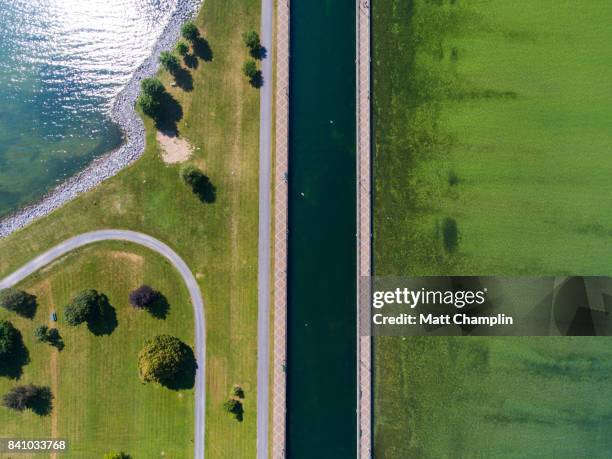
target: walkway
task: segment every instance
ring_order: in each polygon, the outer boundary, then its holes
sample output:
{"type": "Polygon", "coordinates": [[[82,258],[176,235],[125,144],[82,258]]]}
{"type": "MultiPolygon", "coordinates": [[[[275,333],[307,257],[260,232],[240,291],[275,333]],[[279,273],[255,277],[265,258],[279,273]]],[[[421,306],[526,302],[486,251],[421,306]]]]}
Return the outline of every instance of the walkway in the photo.
{"type": "Polygon", "coordinates": [[[262,0],[261,21],[261,46],[267,51],[262,63],[262,69],[263,85],[260,90],[260,131],[259,152],[260,156],[259,183],[259,229],[258,252],[258,351],[257,386],[257,459],[268,459],[269,455],[268,445],[269,431],[269,401],[270,385],[269,381],[270,367],[270,292],[271,232],[271,217],[270,213],[271,197],[271,146],[272,124],[273,40],[273,22],[274,0],[262,0]]]}
{"type": "Polygon", "coordinates": [[[194,459],[204,459],[205,439],[205,415],[206,397],[205,390],[206,348],[206,332],[204,316],[204,303],[198,283],[187,265],[177,253],[164,243],[145,234],[126,230],[101,230],[78,235],[59,244],[32,260],[16,271],[0,281],[0,289],[8,288],[17,284],[35,272],[71,251],[96,242],[116,240],[138,244],[156,252],[166,258],[177,270],[182,277],[189,291],[194,312],[195,328],[195,354],[198,365],[195,381],[195,420],[194,459]]]}
{"type": "MultiPolygon", "coordinates": [[[[359,308],[361,295],[368,295],[369,287],[359,280],[372,275],[371,259],[372,230],[371,219],[371,190],[370,94],[370,0],[357,0],[357,133],[357,237],[357,309],[359,308]]],[[[357,428],[359,433],[357,441],[358,459],[368,459],[372,457],[372,413],[371,336],[362,336],[361,322],[362,318],[359,309],[357,313],[358,360],[357,365],[358,399],[357,428]]]]}

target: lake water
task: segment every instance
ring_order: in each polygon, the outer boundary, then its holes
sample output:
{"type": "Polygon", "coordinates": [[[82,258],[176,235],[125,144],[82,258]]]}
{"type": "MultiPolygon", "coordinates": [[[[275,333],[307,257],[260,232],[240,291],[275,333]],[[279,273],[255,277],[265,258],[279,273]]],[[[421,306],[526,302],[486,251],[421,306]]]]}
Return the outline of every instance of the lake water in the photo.
{"type": "Polygon", "coordinates": [[[167,23],[176,4],[175,0],[0,0],[0,216],[37,199],[64,179],[79,171],[94,158],[118,146],[122,141],[122,132],[109,118],[113,99],[128,81],[132,73],[147,57],[153,45],[167,23]]]}

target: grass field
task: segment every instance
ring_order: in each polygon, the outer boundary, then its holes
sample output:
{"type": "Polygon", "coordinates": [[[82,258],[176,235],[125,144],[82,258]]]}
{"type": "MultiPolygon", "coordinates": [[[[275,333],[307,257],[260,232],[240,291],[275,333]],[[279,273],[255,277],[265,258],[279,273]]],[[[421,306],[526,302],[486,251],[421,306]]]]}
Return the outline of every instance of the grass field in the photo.
{"type": "MultiPolygon", "coordinates": [[[[612,263],[606,254],[612,234],[612,214],[604,205],[612,196],[610,157],[612,101],[609,85],[612,77],[609,19],[612,9],[610,2],[423,0],[384,0],[373,3],[373,44],[375,168],[375,270],[378,275],[476,274],[499,275],[559,274],[611,275],[612,263]],[[458,246],[450,251],[443,222],[453,219],[458,230],[458,246]]],[[[610,445],[599,433],[610,426],[610,410],[604,394],[608,340],[581,339],[553,340],[514,339],[466,341],[446,339],[377,339],[376,343],[376,457],[488,457],[569,456],[601,457],[610,445]],[[578,395],[561,401],[563,391],[578,395]],[[546,372],[533,362],[545,361],[546,372]],[[478,365],[469,359],[483,356],[478,365]]]]}
{"type": "MultiPolygon", "coordinates": [[[[259,2],[252,0],[206,0],[198,18],[198,23],[212,53],[212,61],[199,60],[197,69],[191,70],[193,89],[188,92],[170,86],[171,76],[161,74],[167,88],[182,106],[183,115],[178,124],[179,132],[188,138],[196,148],[192,159],[210,178],[216,189],[216,201],[210,204],[201,203],[179,180],[179,165],[167,166],[161,161],[152,121],[147,121],[147,148],[143,158],[93,191],[82,196],[45,218],[0,242],[0,276],[8,273],[45,249],[75,234],[94,229],[107,228],[131,229],[149,234],[167,243],[186,261],[200,282],[206,305],[207,335],[207,412],[206,439],[207,457],[251,457],[255,455],[256,433],[256,372],[258,159],[259,94],[242,75],[241,66],[248,54],[242,43],[241,32],[259,28],[259,2]],[[225,413],[221,407],[234,383],[241,383],[246,392],[244,421],[239,423],[225,413]]],[[[123,416],[130,416],[126,411],[117,413],[119,425],[123,416]]],[[[153,418],[151,422],[165,423],[164,418],[153,418]]]]}
{"type": "MultiPolygon", "coordinates": [[[[193,347],[194,329],[192,306],[181,277],[165,259],[138,246],[118,243],[105,243],[89,246],[69,255],[28,279],[20,287],[37,296],[39,304],[34,320],[24,319],[2,310],[0,317],[11,321],[22,333],[31,361],[25,367],[20,382],[50,386],[55,397],[53,410],[49,416],[41,417],[29,412],[20,414],[0,409],[0,422],[4,437],[37,437],[69,439],[69,452],[60,456],[73,458],[100,457],[110,450],[122,450],[136,457],[161,457],[161,451],[168,457],[190,457],[193,445],[193,389],[174,391],[150,384],[145,386],[139,382],[137,366],[138,352],[147,339],[159,334],[172,334],[193,347]],[[85,325],[74,328],[67,325],[63,319],[64,307],[79,291],[93,287],[108,296],[117,316],[117,326],[110,335],[94,336],[85,325]],[[128,302],[128,293],[143,283],[153,286],[166,297],[170,308],[165,319],[159,319],[144,311],[135,310],[128,302]],[[58,326],[65,345],[61,353],[49,345],[37,343],[32,332],[40,324],[53,325],[49,318],[52,310],[59,314],[58,326]]],[[[0,392],[4,393],[17,382],[1,378],[0,392]]]]}

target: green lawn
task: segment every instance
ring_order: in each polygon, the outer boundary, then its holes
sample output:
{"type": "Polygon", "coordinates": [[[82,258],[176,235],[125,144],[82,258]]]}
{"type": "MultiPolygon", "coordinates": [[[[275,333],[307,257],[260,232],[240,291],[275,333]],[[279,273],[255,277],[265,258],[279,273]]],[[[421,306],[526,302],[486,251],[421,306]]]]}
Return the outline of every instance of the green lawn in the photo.
{"type": "MultiPolygon", "coordinates": [[[[198,24],[212,51],[212,61],[199,60],[197,69],[191,70],[194,90],[187,92],[170,86],[171,77],[163,73],[162,78],[167,88],[182,105],[183,116],[178,125],[180,133],[188,138],[196,148],[192,159],[210,178],[216,189],[216,201],[211,204],[202,203],[179,181],[179,165],[166,166],[160,157],[152,121],[147,121],[147,147],[144,157],[121,173],[45,218],[0,242],[0,276],[7,274],[43,250],[77,233],[99,228],[121,228],[145,232],[167,243],[183,257],[199,280],[206,304],[207,336],[207,396],[206,439],[207,457],[251,457],[255,455],[256,435],[256,372],[258,161],[259,94],[241,73],[242,64],[248,53],[242,43],[241,32],[259,28],[259,2],[252,0],[206,0],[198,18],[198,24]],[[241,384],[246,392],[244,422],[238,423],[223,411],[222,405],[235,382],[241,384]]],[[[163,418],[153,418],[151,422],[167,423],[163,418]]],[[[123,413],[117,413],[120,424],[123,413]]]]}
{"type": "Polygon", "coordinates": [[[20,287],[37,296],[39,304],[35,318],[31,320],[21,318],[4,310],[0,311],[0,318],[9,320],[21,331],[30,355],[30,363],[26,366],[19,382],[0,378],[0,392],[4,393],[17,382],[50,386],[55,397],[53,409],[49,416],[41,417],[28,411],[21,414],[0,408],[0,422],[4,436],[62,438],[69,440],[69,451],[61,456],[77,458],[100,457],[111,449],[123,450],[137,457],[161,457],[161,451],[168,457],[188,458],[193,453],[193,389],[174,391],[151,384],[142,385],[138,378],[137,355],[146,340],[159,334],[172,334],[193,347],[194,329],[192,306],[181,277],[165,259],[140,247],[121,243],[103,243],[86,247],[69,255],[28,279],[20,287]],[[109,335],[95,336],[83,325],[75,328],[67,325],[63,319],[64,306],[81,290],[93,288],[107,295],[117,314],[117,326],[109,335]],[[132,307],[128,300],[129,292],[144,283],[152,286],[165,296],[169,305],[167,316],[163,320],[132,307]],[[49,320],[51,311],[56,311],[60,317],[57,326],[66,347],[60,352],[48,345],[37,343],[32,332],[40,324],[54,324],[49,320]]]}
{"type": "MultiPolygon", "coordinates": [[[[612,106],[611,27],[612,3],[601,1],[569,2],[551,1],[383,0],[373,3],[373,45],[375,173],[374,242],[375,271],[379,275],[475,274],[492,275],[566,274],[611,275],[612,262],[606,255],[612,233],[612,216],[605,204],[612,197],[610,148],[612,106]],[[456,221],[460,241],[455,252],[446,249],[443,223],[447,218],[456,221]]],[[[607,358],[607,340],[462,340],[439,339],[405,340],[388,338],[376,340],[376,445],[379,457],[494,457],[515,454],[520,457],[555,454],[601,456],[610,445],[597,432],[610,426],[604,380],[587,365],[586,374],[578,378],[564,365],[555,376],[532,370],[529,359],[544,358],[556,362],[577,359],[578,365],[607,358]],[[471,367],[472,346],[478,346],[486,357],[480,367],[471,367]],[[582,394],[570,400],[559,401],[561,381],[568,391],[582,394]],[[576,424],[576,436],[567,433],[571,423],[576,424]],[[505,407],[515,407],[504,418],[505,407]],[[588,407],[598,403],[600,411],[588,407]]]]}

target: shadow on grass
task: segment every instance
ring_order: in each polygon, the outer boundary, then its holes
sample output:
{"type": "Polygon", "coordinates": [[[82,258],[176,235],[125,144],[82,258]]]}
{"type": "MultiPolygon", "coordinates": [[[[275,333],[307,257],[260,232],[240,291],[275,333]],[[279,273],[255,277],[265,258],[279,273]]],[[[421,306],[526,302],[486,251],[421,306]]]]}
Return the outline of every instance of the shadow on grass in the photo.
{"type": "Polygon", "coordinates": [[[155,120],[157,129],[161,131],[167,131],[176,134],[178,133],[177,124],[183,117],[183,111],[181,106],[175,98],[170,94],[165,91],[161,97],[160,95],[160,110],[158,115],[155,120]]]}
{"type": "Polygon", "coordinates": [[[192,44],[193,45],[194,55],[200,58],[206,62],[212,61],[213,57],[213,53],[207,40],[199,36],[192,44]]]}
{"type": "Polygon", "coordinates": [[[167,315],[168,315],[170,306],[168,301],[166,297],[160,292],[156,292],[156,298],[153,303],[149,306],[148,311],[154,317],[162,320],[166,319],[167,315]]]}
{"type": "Polygon", "coordinates": [[[203,174],[202,179],[192,186],[192,190],[198,197],[202,202],[207,203],[214,203],[216,200],[216,188],[207,176],[203,174]]]}
{"type": "Polygon", "coordinates": [[[30,362],[29,353],[28,349],[25,347],[20,332],[19,335],[19,341],[16,347],[12,353],[7,359],[3,358],[4,361],[0,361],[0,376],[2,376],[17,380],[20,379],[23,373],[23,367],[30,362]]]}
{"type": "Polygon", "coordinates": [[[162,385],[167,388],[173,390],[184,390],[193,388],[195,384],[195,377],[198,366],[192,349],[185,344],[187,356],[184,361],[182,367],[176,375],[172,378],[161,382],[162,385]]]}
{"type": "Polygon", "coordinates": [[[187,92],[193,91],[193,79],[191,73],[183,68],[181,68],[174,73],[175,81],[178,87],[182,89],[187,92]]]}
{"type": "Polygon", "coordinates": [[[97,317],[87,322],[88,329],[96,336],[109,335],[114,331],[118,324],[115,308],[109,303],[107,298],[105,296],[105,301],[100,306],[100,311],[97,317]]]}
{"type": "Polygon", "coordinates": [[[28,406],[33,412],[39,416],[47,416],[51,413],[53,406],[52,402],[53,396],[50,389],[45,387],[44,389],[39,390],[36,397],[30,401],[28,406]]]}
{"type": "Polygon", "coordinates": [[[196,55],[191,54],[186,54],[183,59],[186,66],[192,69],[197,69],[199,62],[196,55]]]}

